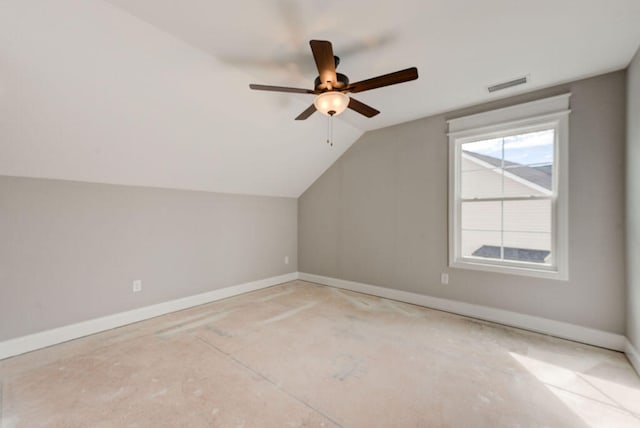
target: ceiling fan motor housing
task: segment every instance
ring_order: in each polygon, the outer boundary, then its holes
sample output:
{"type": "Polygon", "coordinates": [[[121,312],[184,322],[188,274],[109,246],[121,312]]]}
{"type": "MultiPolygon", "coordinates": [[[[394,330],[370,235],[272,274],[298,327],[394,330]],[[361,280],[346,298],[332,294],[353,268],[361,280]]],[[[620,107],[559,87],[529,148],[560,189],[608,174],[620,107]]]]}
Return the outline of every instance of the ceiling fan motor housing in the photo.
{"type": "MultiPolygon", "coordinates": [[[[349,80],[347,76],[345,75],[340,73],[336,73],[337,83],[334,87],[336,89],[341,89],[349,85],[349,80]]],[[[319,77],[320,76],[316,77],[315,82],[314,82],[316,90],[326,90],[325,82],[321,82],[319,77]]]]}

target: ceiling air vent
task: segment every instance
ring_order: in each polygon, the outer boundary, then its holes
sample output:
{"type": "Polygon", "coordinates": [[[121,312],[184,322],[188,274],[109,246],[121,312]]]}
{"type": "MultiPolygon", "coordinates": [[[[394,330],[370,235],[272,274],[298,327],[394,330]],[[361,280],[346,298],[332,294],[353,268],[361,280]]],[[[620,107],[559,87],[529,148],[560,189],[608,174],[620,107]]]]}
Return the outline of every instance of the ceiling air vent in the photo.
{"type": "Polygon", "coordinates": [[[520,78],[490,86],[489,85],[488,90],[490,93],[502,90],[519,85],[525,84],[528,80],[527,76],[525,76],[520,78]]]}

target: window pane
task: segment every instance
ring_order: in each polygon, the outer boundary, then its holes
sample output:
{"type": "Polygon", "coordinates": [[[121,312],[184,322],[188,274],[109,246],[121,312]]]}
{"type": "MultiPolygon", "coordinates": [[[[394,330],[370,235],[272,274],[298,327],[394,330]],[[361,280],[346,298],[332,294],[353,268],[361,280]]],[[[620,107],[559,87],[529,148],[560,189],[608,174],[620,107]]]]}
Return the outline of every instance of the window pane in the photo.
{"type": "Polygon", "coordinates": [[[532,196],[549,195],[552,191],[552,181],[555,133],[553,129],[513,135],[502,138],[491,139],[462,144],[461,164],[463,191],[463,198],[483,197],[490,196],[532,196]],[[481,171],[493,171],[496,176],[492,177],[488,174],[482,174],[481,171]]]}
{"type": "Polygon", "coordinates": [[[545,233],[509,232],[504,231],[504,247],[511,250],[505,252],[505,259],[510,260],[540,263],[549,263],[551,248],[551,233],[545,233]]]}
{"type": "MultiPolygon", "coordinates": [[[[511,136],[504,138],[504,165],[506,176],[511,178],[515,181],[520,181],[534,195],[552,192],[552,179],[555,135],[553,129],[511,136]]],[[[513,193],[505,192],[505,195],[515,195],[515,188],[513,193]]]]}
{"type": "MultiPolygon", "coordinates": [[[[522,232],[526,233],[539,232],[550,234],[552,225],[552,209],[551,200],[526,200],[522,201],[505,201],[503,208],[504,230],[507,232],[522,232]]],[[[526,246],[524,241],[524,248],[534,248],[530,246],[526,246]]]]}
{"type": "Polygon", "coordinates": [[[548,263],[551,255],[552,205],[551,200],[534,200],[532,201],[505,201],[503,207],[504,230],[503,239],[503,246],[513,250],[505,250],[505,260],[511,260],[538,263],[548,263]]]}
{"type": "Polygon", "coordinates": [[[502,155],[502,150],[503,138],[495,138],[493,139],[481,140],[473,142],[465,143],[462,146],[462,151],[474,154],[479,155],[479,157],[489,157],[501,159],[502,155]]]}
{"type": "Polygon", "coordinates": [[[551,229],[552,225],[551,214],[552,204],[550,200],[496,201],[476,201],[462,202],[461,211],[461,248],[463,257],[478,257],[480,258],[545,264],[549,262],[551,253],[551,229]]]}
{"type": "Polygon", "coordinates": [[[504,168],[505,181],[504,196],[531,196],[550,195],[552,191],[552,165],[528,166],[522,165],[504,168]]]}
{"type": "MultiPolygon", "coordinates": [[[[477,256],[477,251],[488,246],[500,248],[501,242],[502,212],[502,202],[499,201],[495,202],[463,202],[461,209],[461,223],[462,229],[461,233],[462,255],[466,257],[473,256],[477,256]]],[[[499,248],[497,257],[500,257],[499,248]]]]}
{"type": "Polygon", "coordinates": [[[502,202],[498,201],[490,202],[463,202],[461,209],[461,226],[463,231],[500,231],[502,227],[502,202]]]}
{"type": "Polygon", "coordinates": [[[472,152],[463,151],[461,161],[461,171],[465,172],[482,170],[486,170],[488,168],[501,168],[501,162],[498,158],[492,163],[488,163],[486,162],[476,154],[472,152]]]}
{"type": "Polygon", "coordinates": [[[475,257],[496,258],[500,258],[501,232],[499,231],[487,231],[463,230],[461,233],[461,255],[464,257],[475,257]],[[487,248],[498,248],[497,253],[494,251],[486,251],[487,248]]]}
{"type": "Polygon", "coordinates": [[[505,167],[509,167],[511,164],[524,165],[552,165],[554,156],[554,129],[509,136],[504,138],[504,155],[505,167]]]}
{"type": "Polygon", "coordinates": [[[461,177],[461,194],[462,198],[499,197],[503,196],[503,183],[502,170],[498,169],[487,169],[482,170],[462,172],[461,177]]]}

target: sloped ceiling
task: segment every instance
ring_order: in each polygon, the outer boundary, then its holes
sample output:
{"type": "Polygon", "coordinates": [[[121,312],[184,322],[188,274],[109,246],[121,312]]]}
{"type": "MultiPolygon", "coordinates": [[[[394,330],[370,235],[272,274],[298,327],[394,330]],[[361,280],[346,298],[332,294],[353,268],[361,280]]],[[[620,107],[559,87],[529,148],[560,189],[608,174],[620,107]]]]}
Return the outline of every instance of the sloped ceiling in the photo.
{"type": "Polygon", "coordinates": [[[374,2],[368,0],[338,1],[259,0],[230,2],[203,0],[1,0],[0,5],[0,174],[237,193],[297,197],[366,131],[489,100],[626,67],[640,43],[640,2],[636,0],[539,0],[534,2],[447,0],[374,2]],[[311,96],[249,91],[249,82],[311,88],[316,74],[308,43],[311,38],[332,40],[335,53],[341,57],[340,71],[355,81],[417,65],[421,77],[417,81],[358,94],[356,98],[381,110],[382,114],[369,120],[349,110],[334,120],[334,147],[326,145],[327,119],[317,113],[304,122],[292,120],[313,101],[311,96]],[[525,75],[529,75],[531,83],[490,96],[486,86],[525,75]]]}

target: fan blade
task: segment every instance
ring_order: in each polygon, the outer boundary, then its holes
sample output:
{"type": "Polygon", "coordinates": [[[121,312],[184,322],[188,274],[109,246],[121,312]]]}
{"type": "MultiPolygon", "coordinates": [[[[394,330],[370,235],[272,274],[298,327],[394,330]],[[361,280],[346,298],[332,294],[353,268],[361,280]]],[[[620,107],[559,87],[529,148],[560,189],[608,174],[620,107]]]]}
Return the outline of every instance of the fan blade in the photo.
{"type": "Polygon", "coordinates": [[[323,90],[327,82],[331,82],[332,86],[337,80],[334,56],[331,41],[311,40],[310,43],[311,48],[318,71],[323,90]]]}
{"type": "Polygon", "coordinates": [[[249,87],[255,90],[271,91],[282,92],[293,93],[316,94],[317,91],[307,89],[297,88],[286,87],[266,85],[254,84],[250,84],[249,87]]]}
{"type": "Polygon", "coordinates": [[[348,107],[349,108],[369,118],[370,118],[380,113],[379,111],[355,99],[351,97],[349,102],[348,107]]]}
{"type": "Polygon", "coordinates": [[[306,119],[313,114],[316,110],[316,108],[314,104],[313,103],[310,107],[303,111],[300,115],[295,118],[295,120],[304,120],[306,119]]]}
{"type": "Polygon", "coordinates": [[[407,69],[379,76],[365,80],[353,83],[344,88],[344,91],[352,92],[355,93],[387,86],[414,80],[418,78],[418,74],[416,66],[407,69]]]}

